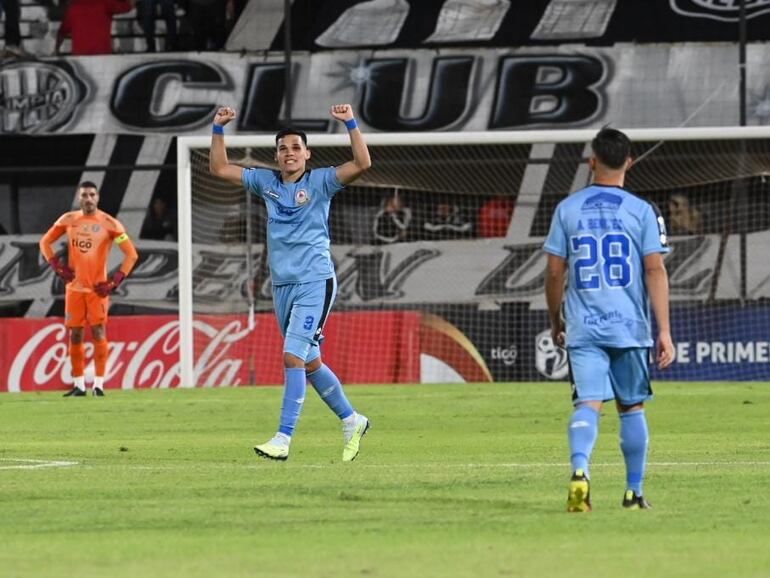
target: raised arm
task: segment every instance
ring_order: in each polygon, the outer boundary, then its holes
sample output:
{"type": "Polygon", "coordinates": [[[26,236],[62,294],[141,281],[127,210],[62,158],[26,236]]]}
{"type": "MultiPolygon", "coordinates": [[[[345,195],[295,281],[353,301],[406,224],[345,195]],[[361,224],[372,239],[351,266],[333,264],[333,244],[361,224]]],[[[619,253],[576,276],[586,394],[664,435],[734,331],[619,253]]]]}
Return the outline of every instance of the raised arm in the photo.
{"type": "Polygon", "coordinates": [[[243,168],[237,165],[229,164],[224,140],[224,126],[234,119],[236,115],[235,110],[229,107],[220,107],[215,116],[213,123],[213,129],[210,150],[210,170],[211,174],[237,185],[242,185],[242,180],[243,168]]]}
{"type": "Polygon", "coordinates": [[[344,185],[351,183],[372,166],[368,148],[358,127],[354,116],[352,107],[348,104],[333,105],[330,110],[331,116],[345,124],[349,134],[353,156],[353,160],[347,162],[337,167],[336,172],[337,179],[344,185]]]}
{"type": "Polygon", "coordinates": [[[645,280],[649,297],[658,328],[658,335],[656,345],[656,358],[659,368],[663,369],[669,366],[674,360],[674,348],[670,330],[669,309],[669,289],[667,272],[663,260],[662,253],[652,253],[644,257],[645,280]]]}

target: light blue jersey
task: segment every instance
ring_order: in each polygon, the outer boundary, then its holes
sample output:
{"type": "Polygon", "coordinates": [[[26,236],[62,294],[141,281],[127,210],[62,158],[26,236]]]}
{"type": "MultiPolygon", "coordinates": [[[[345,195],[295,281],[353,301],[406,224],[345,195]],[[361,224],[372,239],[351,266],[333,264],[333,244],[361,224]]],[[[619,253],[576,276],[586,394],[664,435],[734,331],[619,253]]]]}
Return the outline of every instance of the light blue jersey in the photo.
{"type": "Polygon", "coordinates": [[[329,213],[331,198],[344,187],[336,177],[336,168],[329,168],[309,170],[295,183],[284,183],[281,178],[280,171],[256,168],[244,169],[242,179],[245,188],[250,192],[263,198],[266,204],[268,216],[267,229],[267,238],[272,285],[313,282],[328,279],[335,275],[330,252],[329,213]]]}
{"type": "Polygon", "coordinates": [[[653,344],[649,303],[645,283],[644,256],[654,253],[668,253],[665,224],[654,205],[618,187],[593,185],[577,192],[560,202],[554,213],[549,233],[544,245],[545,252],[568,259],[568,284],[565,303],[566,338],[568,347],[594,345],[620,348],[649,347],[653,344]]]}

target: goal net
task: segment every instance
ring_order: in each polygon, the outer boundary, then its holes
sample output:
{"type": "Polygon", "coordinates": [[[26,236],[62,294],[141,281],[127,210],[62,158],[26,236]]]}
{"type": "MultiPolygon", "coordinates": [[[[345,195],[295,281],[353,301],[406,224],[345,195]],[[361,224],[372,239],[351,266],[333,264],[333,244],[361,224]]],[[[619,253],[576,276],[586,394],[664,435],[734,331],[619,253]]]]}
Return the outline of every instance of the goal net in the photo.
{"type": "MultiPolygon", "coordinates": [[[[567,378],[566,355],[550,341],[543,289],[544,255],[541,248],[556,203],[591,182],[586,162],[595,130],[408,134],[366,134],[374,165],[361,179],[338,194],[331,206],[330,228],[339,289],[322,348],[324,358],[347,383],[363,383],[550,380],[567,378]]],[[[770,380],[770,128],[722,128],[628,130],[637,162],[628,174],[625,188],[657,204],[666,219],[672,251],[665,257],[670,278],[673,334],[677,345],[677,360],[670,370],[652,377],[679,380],[770,380]]],[[[266,212],[261,200],[210,175],[208,168],[209,138],[179,138],[179,205],[181,384],[187,386],[282,382],[282,344],[273,313],[265,249],[266,212]],[[241,360],[213,376],[205,370],[224,349],[241,360]]],[[[246,166],[273,168],[275,140],[270,136],[227,136],[229,161],[246,166]]],[[[310,135],[311,167],[336,166],[351,158],[347,135],[310,135]]]]}

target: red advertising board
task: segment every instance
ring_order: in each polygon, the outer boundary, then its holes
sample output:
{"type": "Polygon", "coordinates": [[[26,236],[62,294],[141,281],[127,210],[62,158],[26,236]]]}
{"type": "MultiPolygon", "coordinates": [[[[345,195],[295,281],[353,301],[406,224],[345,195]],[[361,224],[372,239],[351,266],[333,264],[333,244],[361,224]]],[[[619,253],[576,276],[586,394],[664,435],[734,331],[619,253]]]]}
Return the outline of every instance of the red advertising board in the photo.
{"type": "MultiPolygon", "coordinates": [[[[322,347],[324,360],[339,376],[344,383],[415,383],[420,381],[420,314],[412,312],[351,312],[332,315],[325,329],[326,338],[322,347]]],[[[254,330],[249,330],[246,316],[214,316],[196,317],[194,325],[195,372],[198,386],[262,384],[278,384],[283,383],[282,340],[273,314],[258,314],[254,330]]],[[[111,317],[108,327],[109,351],[106,387],[127,389],[179,387],[179,340],[178,319],[174,316],[111,317]]],[[[68,389],[72,383],[66,330],[61,318],[41,319],[4,319],[0,325],[0,391],[34,391],[68,389]]],[[[86,339],[87,379],[92,370],[93,346],[86,339]]]]}

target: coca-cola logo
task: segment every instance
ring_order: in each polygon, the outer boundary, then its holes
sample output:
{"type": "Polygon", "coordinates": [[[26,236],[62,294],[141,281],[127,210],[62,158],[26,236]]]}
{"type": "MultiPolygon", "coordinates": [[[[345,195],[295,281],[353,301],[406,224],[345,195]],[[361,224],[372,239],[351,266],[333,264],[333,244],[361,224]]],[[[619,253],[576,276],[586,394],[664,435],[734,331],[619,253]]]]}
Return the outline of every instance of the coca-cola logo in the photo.
{"type": "MultiPolygon", "coordinates": [[[[116,379],[122,389],[175,387],[179,385],[180,366],[179,361],[179,322],[173,319],[156,328],[143,339],[126,341],[112,340],[110,344],[105,381],[112,384],[116,379]]],[[[72,383],[71,368],[68,352],[67,330],[63,323],[53,323],[40,328],[19,348],[9,370],[7,387],[9,392],[36,389],[55,389],[72,383]]],[[[208,387],[220,385],[240,385],[243,356],[237,356],[234,346],[251,334],[247,324],[238,319],[233,319],[218,327],[199,320],[194,321],[196,356],[194,367],[195,384],[184,384],[208,387]]],[[[93,345],[87,342],[85,351],[87,361],[93,359],[93,345]]],[[[93,361],[88,361],[85,375],[93,375],[93,361]]]]}

